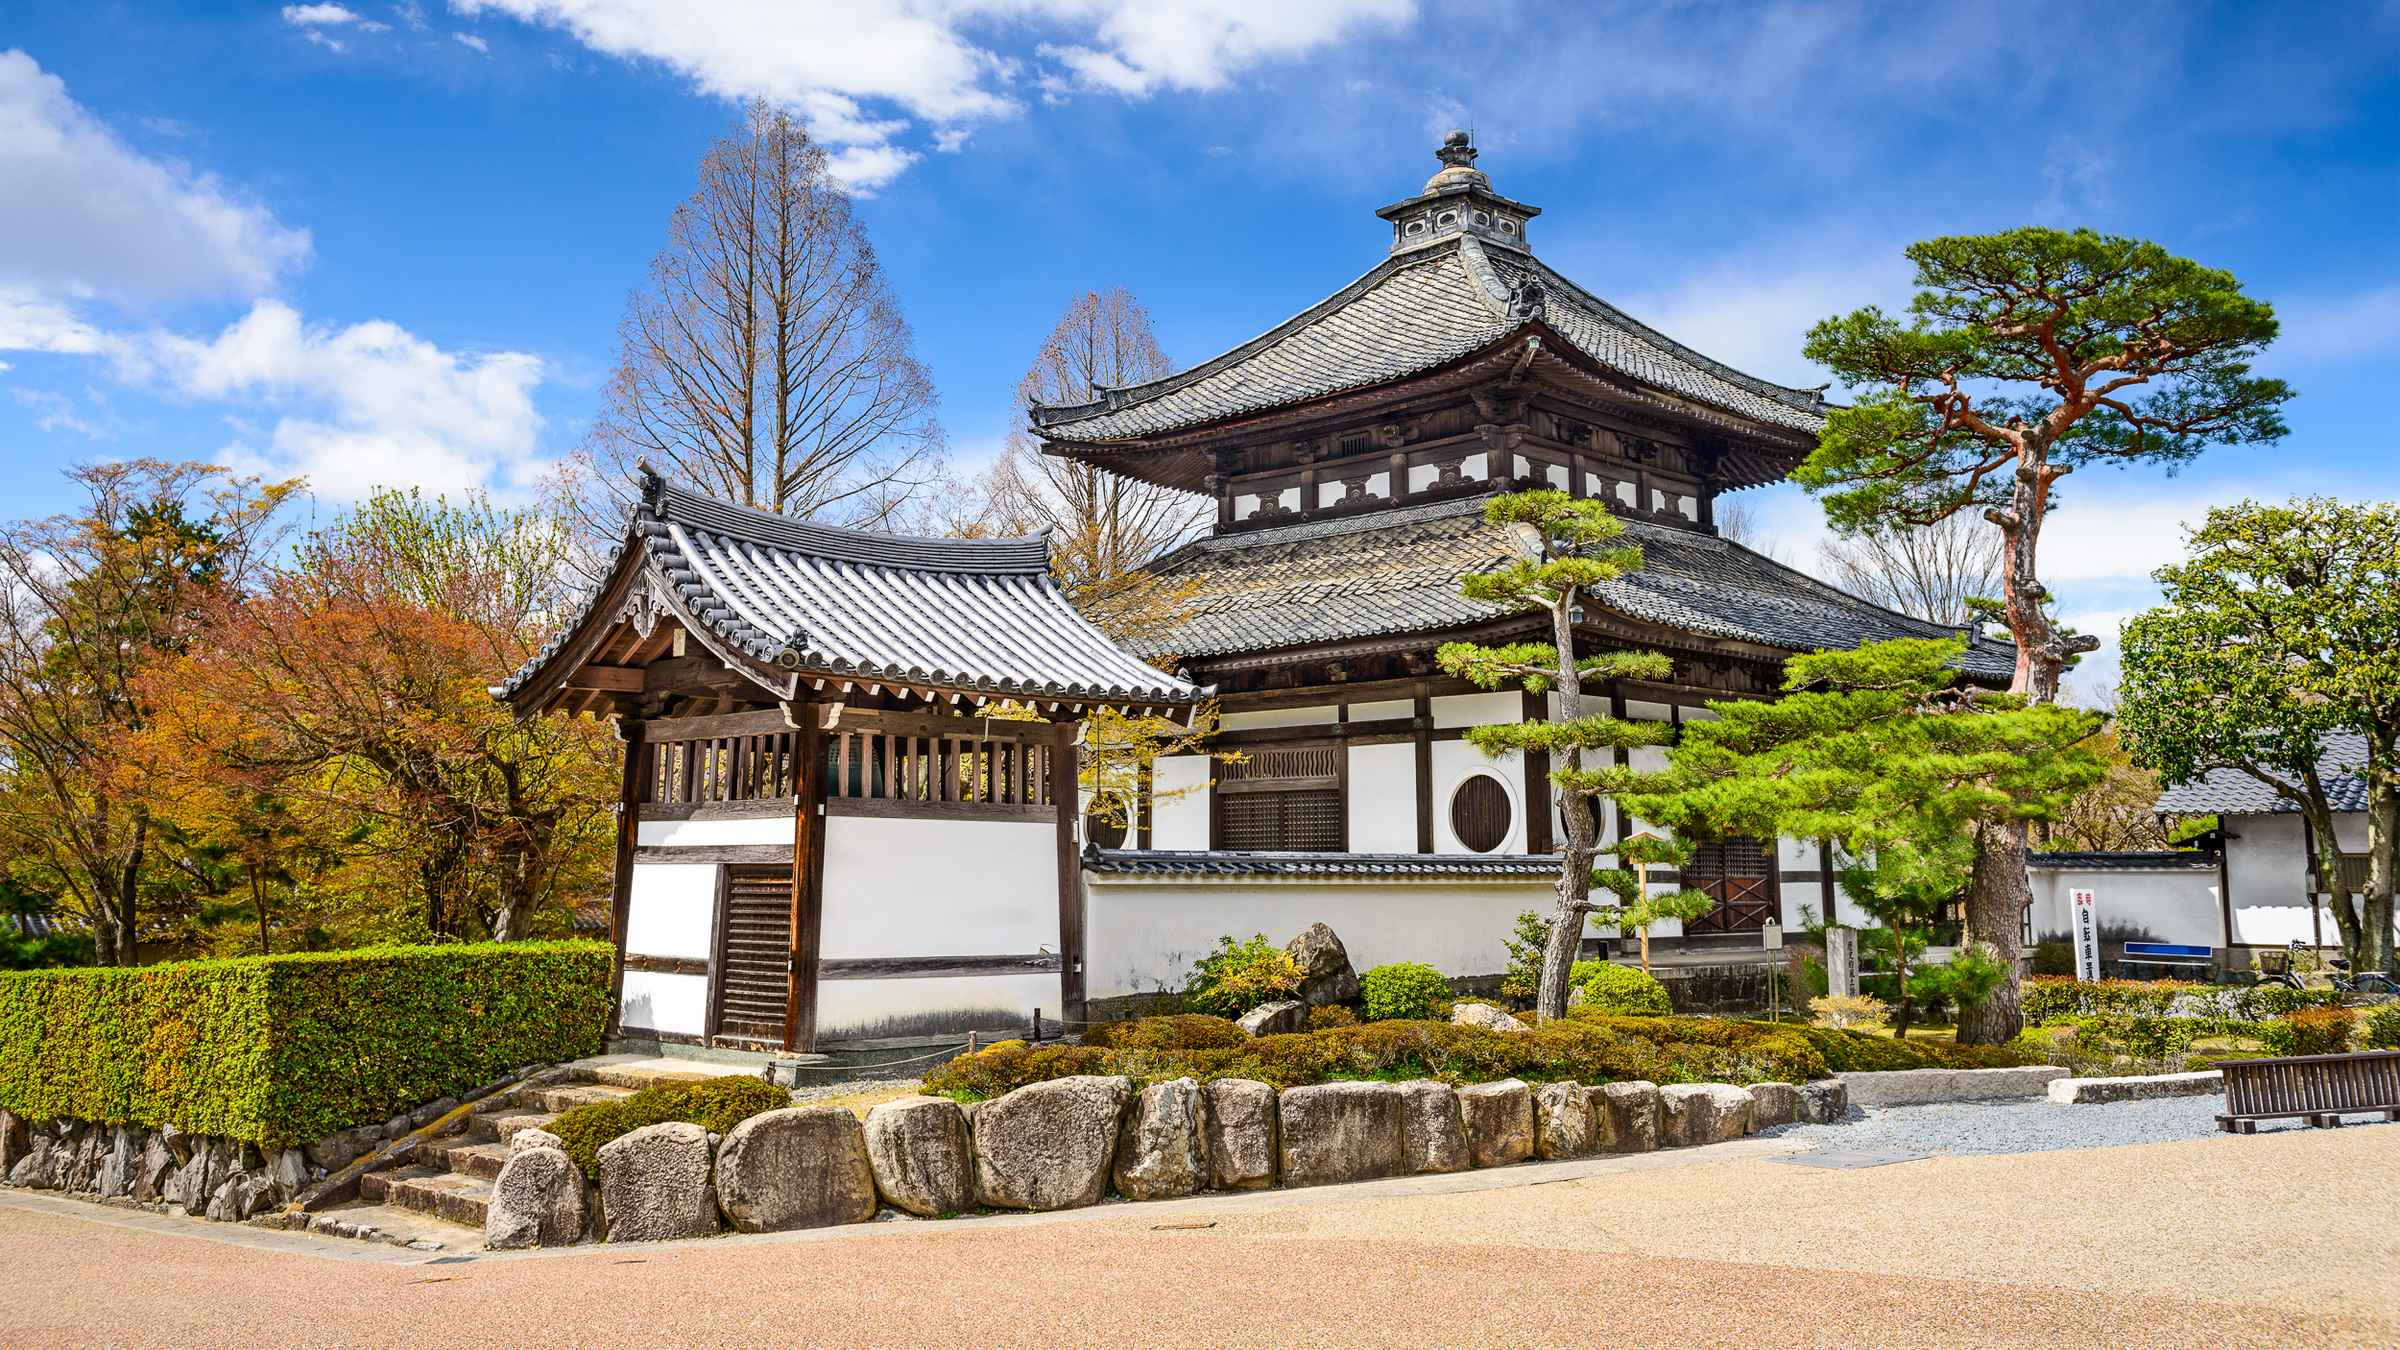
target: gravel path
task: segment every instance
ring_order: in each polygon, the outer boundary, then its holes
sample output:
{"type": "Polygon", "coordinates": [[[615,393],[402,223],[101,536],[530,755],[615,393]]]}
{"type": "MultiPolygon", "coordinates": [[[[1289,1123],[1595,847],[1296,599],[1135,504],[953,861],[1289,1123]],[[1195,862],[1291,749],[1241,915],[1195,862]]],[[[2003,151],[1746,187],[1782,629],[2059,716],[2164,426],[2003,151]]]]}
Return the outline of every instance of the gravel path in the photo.
{"type": "MultiPolygon", "coordinates": [[[[1761,1131],[1762,1135],[1807,1141],[1818,1152],[1884,1152],[1913,1154],[1998,1155],[2156,1143],[2218,1135],[2214,1117],[2223,1106],[2220,1095],[2090,1105],[2064,1105],[2041,1101],[1933,1104],[1854,1110],[1846,1122],[1828,1125],[1792,1125],[1761,1131]]],[[[2259,1133],[2310,1129],[2303,1121],[2261,1122],[2259,1133]]],[[[2352,1124],[2383,1122],[2371,1117],[2351,1117],[2352,1124]]]]}

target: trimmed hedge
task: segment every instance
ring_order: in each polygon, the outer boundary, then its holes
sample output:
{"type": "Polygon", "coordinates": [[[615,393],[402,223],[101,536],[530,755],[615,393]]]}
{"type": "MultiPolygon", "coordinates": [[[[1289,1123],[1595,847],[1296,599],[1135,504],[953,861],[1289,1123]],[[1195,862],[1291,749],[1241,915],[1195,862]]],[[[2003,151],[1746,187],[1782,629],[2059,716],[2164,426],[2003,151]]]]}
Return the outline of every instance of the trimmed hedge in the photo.
{"type": "Polygon", "coordinates": [[[672,1121],[690,1122],[721,1136],[748,1117],[793,1106],[791,1091],[747,1075],[727,1075],[692,1084],[667,1084],[644,1088],[618,1100],[584,1104],[560,1113],[546,1129],[560,1138],[565,1150],[591,1181],[599,1180],[598,1149],[635,1129],[672,1121]]]}
{"type": "Polygon", "coordinates": [[[1446,1016],[1455,998],[1448,980],[1435,968],[1418,962],[1395,962],[1374,967],[1360,975],[1362,1014],[1365,1021],[1428,1020],[1446,1016]]]}
{"type": "Polygon", "coordinates": [[[1672,1011],[1669,997],[1663,985],[1652,976],[1637,968],[1604,961],[1578,961],[1571,967],[1571,986],[1583,992],[1582,1006],[1603,1014],[1631,1016],[1668,1015],[1672,1011]]]}
{"type": "Polygon", "coordinates": [[[1945,1042],[1903,1041],[1879,1034],[1796,1023],[1784,1023],[1779,1025],[1804,1039],[1818,1052],[1831,1074],[1929,1068],[1957,1069],[2015,1067],[2042,1062],[2026,1058],[2021,1049],[2007,1046],[1958,1045],[1945,1042]]]}
{"type": "Polygon", "coordinates": [[[1123,1021],[1098,1023],[1088,1027],[1081,1038],[1084,1045],[1141,1050],[1221,1049],[1241,1045],[1251,1038],[1234,1020],[1202,1014],[1176,1014],[1123,1021]]]}
{"type": "Polygon", "coordinates": [[[2365,1047],[2369,1049],[2400,1049],[2400,1003],[2386,1003],[2368,1010],[2363,1018],[2365,1047]]]}
{"type": "Polygon", "coordinates": [[[2279,985],[2221,986],[2197,982],[2112,980],[2093,982],[2038,976],[2024,980],[2019,994],[2025,1021],[2035,1025],[2097,1015],[2205,1017],[2226,1021],[2261,1022],[2307,1008],[2337,1006],[2343,996],[2331,989],[2292,989],[2279,985]]]}
{"type": "Polygon", "coordinates": [[[2262,1025],[2258,1033],[2259,1039],[2272,1056],[2299,1056],[2340,1054],[2348,1052],[2356,1018],[2354,1012],[2344,1007],[2303,1009],[2262,1025]]]}
{"type": "Polygon", "coordinates": [[[116,968],[35,971],[0,975],[0,1107],[30,1118],[68,1117],[234,1138],[271,1148],[297,1145],[475,1087],[522,1066],[582,1057],[598,1051],[607,1015],[610,948],[594,942],[517,942],[501,944],[400,947],[116,968]]]}

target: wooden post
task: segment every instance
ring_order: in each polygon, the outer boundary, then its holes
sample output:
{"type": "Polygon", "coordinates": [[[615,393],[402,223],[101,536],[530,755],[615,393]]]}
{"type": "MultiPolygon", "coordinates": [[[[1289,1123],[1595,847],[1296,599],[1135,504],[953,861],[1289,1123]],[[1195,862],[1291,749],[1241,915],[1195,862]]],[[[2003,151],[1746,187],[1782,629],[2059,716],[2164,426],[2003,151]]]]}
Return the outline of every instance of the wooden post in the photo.
{"type": "Polygon", "coordinates": [[[1077,723],[1065,720],[1054,727],[1050,788],[1053,797],[1058,877],[1062,1018],[1068,1027],[1086,1021],[1085,977],[1083,968],[1085,915],[1079,856],[1075,843],[1079,799],[1076,748],[1077,723]]]}
{"type": "Polygon", "coordinates": [[[1433,788],[1432,784],[1431,701],[1427,694],[1420,693],[1415,696],[1413,721],[1416,834],[1416,851],[1420,854],[1434,853],[1433,788]]]}
{"type": "MultiPolygon", "coordinates": [[[[1547,751],[1528,751],[1522,754],[1523,781],[1527,818],[1527,853],[1546,854],[1555,848],[1549,755],[1547,751]]],[[[1545,720],[1547,712],[1547,696],[1527,692],[1522,695],[1522,718],[1529,723],[1545,720]]]]}
{"type": "Polygon", "coordinates": [[[795,804],[790,948],[784,1050],[815,1051],[824,846],[827,821],[823,813],[825,786],[823,737],[811,709],[805,726],[796,734],[795,804]]]}
{"type": "Polygon", "coordinates": [[[610,931],[613,953],[607,1035],[614,1036],[619,1032],[634,853],[637,841],[641,799],[646,793],[649,758],[644,721],[630,712],[620,713],[616,721],[624,747],[620,792],[620,809],[612,876],[610,931]]]}
{"type": "Polygon", "coordinates": [[[708,993],[704,1016],[703,1045],[714,1047],[721,1032],[727,968],[726,959],[728,940],[727,931],[730,917],[731,865],[717,865],[716,872],[711,951],[707,966],[708,993]]]}

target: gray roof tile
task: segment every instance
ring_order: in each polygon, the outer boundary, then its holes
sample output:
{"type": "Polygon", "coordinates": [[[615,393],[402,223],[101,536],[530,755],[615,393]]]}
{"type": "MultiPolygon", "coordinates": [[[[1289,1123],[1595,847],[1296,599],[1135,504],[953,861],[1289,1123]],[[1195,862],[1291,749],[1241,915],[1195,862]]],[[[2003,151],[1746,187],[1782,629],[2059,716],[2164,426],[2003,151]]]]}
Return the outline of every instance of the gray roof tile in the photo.
{"type": "Polygon", "coordinates": [[[1560,865],[1559,855],[1476,855],[1087,849],[1082,858],[1085,871],[1114,876],[1179,878],[1200,877],[1366,877],[1403,880],[1441,880],[1462,877],[1555,879],[1560,865]]]}
{"type": "MultiPolygon", "coordinates": [[[[2274,814],[2296,812],[2299,808],[2276,790],[2240,769],[2217,769],[2188,782],[2172,785],[2158,799],[2154,809],[2161,814],[2274,814]]],[[[2368,759],[2365,737],[2352,733],[2336,733],[2323,738],[2318,766],[2332,808],[2339,813],[2365,811],[2367,804],[2367,785],[2362,771],[2368,759]]]]}

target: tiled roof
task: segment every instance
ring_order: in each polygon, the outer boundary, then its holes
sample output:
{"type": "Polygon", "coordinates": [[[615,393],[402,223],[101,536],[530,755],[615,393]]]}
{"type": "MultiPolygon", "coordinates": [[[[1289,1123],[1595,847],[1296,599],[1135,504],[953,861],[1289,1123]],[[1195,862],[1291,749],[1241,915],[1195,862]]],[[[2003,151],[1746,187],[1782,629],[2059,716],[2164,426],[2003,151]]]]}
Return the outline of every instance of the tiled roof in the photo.
{"type": "Polygon", "coordinates": [[[1339,292],[1250,341],[1175,376],[1110,391],[1095,403],[1033,408],[1034,425],[1052,439],[1094,442],[1130,440],[1381,383],[1434,368],[1501,340],[1531,320],[1510,314],[1510,290],[1529,279],[1544,295],[1537,314],[1593,362],[1646,384],[1766,424],[1812,435],[1822,428],[1823,406],[1814,391],[1787,388],[1732,370],[1640,324],[1529,256],[1490,249],[1468,237],[1395,255],[1339,292]]]}
{"type": "MultiPolygon", "coordinates": [[[[713,500],[652,480],[612,568],[637,546],[653,582],[685,614],[729,648],[756,661],[803,674],[920,684],[1006,696],[1153,702],[1189,702],[1198,691],[1121,649],[1074,612],[1047,572],[1047,539],[926,539],[827,528],[713,500]]],[[[505,697],[526,684],[592,616],[588,610],[496,691],[505,697]]]]}
{"type": "MultiPolygon", "coordinates": [[[[1507,534],[1482,518],[1484,498],[1470,498],[1338,519],[1221,535],[1196,541],[1152,564],[1153,573],[1188,589],[1182,621],[1139,639],[1136,649],[1155,657],[1203,658],[1457,627],[1501,616],[1508,610],[1459,595],[1460,578],[1505,564],[1514,556],[1507,534]]],[[[1627,521],[1624,540],[1643,546],[1643,569],[1594,589],[1593,599],[1619,614],[1701,635],[1799,651],[1905,637],[1954,637],[1958,631],[1886,610],[1716,536],[1640,521],[1627,521]]],[[[2013,648],[1986,639],[1969,649],[1961,664],[1978,679],[2005,680],[2013,673],[2013,648]]]]}
{"type": "Polygon", "coordinates": [[[1271,877],[1416,879],[1433,880],[1464,878],[1555,879],[1560,865],[1559,855],[1486,855],[1206,851],[1198,850],[1086,850],[1083,856],[1084,870],[1105,875],[1139,877],[1271,877]]]}
{"type": "Polygon", "coordinates": [[[2140,871],[2179,870],[2214,871],[2220,860],[2215,853],[2195,851],[2125,851],[2121,852],[2057,851],[2028,853],[2027,866],[2037,870],[2119,870],[2140,871]]]}
{"type": "MultiPolygon", "coordinates": [[[[2161,814],[2274,814],[2298,811],[2298,807],[2271,787],[2247,773],[2232,769],[2217,769],[2191,781],[2170,786],[2158,799],[2154,809],[2161,814]]],[[[2338,812],[2358,812],[2367,809],[2367,787],[2362,771],[2368,759],[2365,737],[2352,733],[2337,733],[2323,738],[2318,768],[2332,809],[2338,812]]]]}

